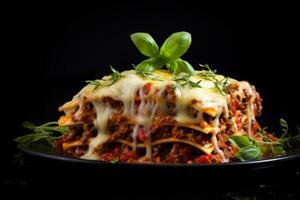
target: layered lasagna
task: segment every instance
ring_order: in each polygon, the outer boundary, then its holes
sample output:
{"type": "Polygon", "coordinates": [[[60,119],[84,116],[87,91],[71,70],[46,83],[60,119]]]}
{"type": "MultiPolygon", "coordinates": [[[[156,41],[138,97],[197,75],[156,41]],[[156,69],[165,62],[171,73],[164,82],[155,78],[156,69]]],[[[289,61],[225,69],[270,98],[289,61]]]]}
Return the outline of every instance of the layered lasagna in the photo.
{"type": "Polygon", "coordinates": [[[195,71],[195,74],[186,79],[167,70],[156,70],[148,77],[142,76],[133,70],[120,72],[120,78],[112,84],[109,75],[98,81],[103,84],[98,87],[93,84],[88,84],[68,102],[58,108],[65,113],[59,120],[59,126],[68,127],[69,131],[56,141],[55,145],[56,149],[66,155],[84,159],[125,162],[180,163],[221,163],[235,160],[234,154],[239,150],[228,140],[231,135],[246,135],[250,138],[258,138],[257,133],[261,128],[255,118],[261,114],[262,100],[254,86],[245,81],[239,81],[216,74],[214,81],[206,78],[204,71],[195,71]],[[226,78],[226,91],[221,86],[216,85],[216,81],[224,81],[226,78]]]}

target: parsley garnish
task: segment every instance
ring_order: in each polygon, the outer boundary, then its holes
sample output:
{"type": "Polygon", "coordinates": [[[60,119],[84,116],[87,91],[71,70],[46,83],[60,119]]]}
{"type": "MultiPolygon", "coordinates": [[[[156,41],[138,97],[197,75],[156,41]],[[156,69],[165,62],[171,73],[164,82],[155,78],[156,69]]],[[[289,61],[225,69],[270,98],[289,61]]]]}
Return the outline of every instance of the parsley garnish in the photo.
{"type": "Polygon", "coordinates": [[[157,76],[155,76],[151,71],[144,69],[146,70],[142,70],[138,68],[133,64],[132,65],[134,68],[136,74],[140,76],[144,79],[156,80],[157,81],[162,81],[162,79],[161,79],[157,76]]]}
{"type": "Polygon", "coordinates": [[[173,80],[178,84],[174,86],[176,86],[180,85],[182,87],[188,86],[189,88],[198,87],[196,88],[201,88],[201,86],[199,85],[201,81],[200,79],[198,82],[194,82],[191,80],[190,79],[190,75],[189,75],[185,73],[182,73],[175,75],[173,79],[173,80]]]}
{"type": "Polygon", "coordinates": [[[102,82],[101,84],[101,80],[97,79],[98,80],[86,80],[85,82],[91,85],[94,85],[95,86],[93,90],[94,91],[99,87],[103,87],[102,82]]]}
{"type": "Polygon", "coordinates": [[[210,68],[208,64],[204,64],[206,65],[200,65],[204,70],[197,74],[197,75],[206,80],[211,81],[213,82],[215,87],[218,91],[220,94],[225,95],[227,94],[229,85],[228,82],[228,77],[226,77],[220,80],[221,79],[217,78],[217,71],[210,68]]]}
{"type": "Polygon", "coordinates": [[[31,132],[29,134],[15,138],[15,141],[19,144],[25,145],[28,144],[33,143],[37,141],[44,141],[48,143],[50,145],[52,145],[55,140],[60,137],[65,133],[69,131],[70,130],[66,127],[59,127],[57,122],[50,122],[37,126],[31,122],[25,122],[21,125],[25,128],[30,130],[31,132]]]}
{"type": "Polygon", "coordinates": [[[110,161],[110,163],[115,164],[119,162],[119,158],[118,157],[116,158],[115,159],[110,161]]]}
{"type": "Polygon", "coordinates": [[[112,73],[108,78],[104,78],[100,80],[98,79],[94,80],[90,80],[84,81],[87,83],[91,85],[94,85],[95,86],[93,91],[94,91],[99,87],[103,87],[110,86],[114,84],[116,82],[121,78],[123,77],[123,75],[111,66],[110,66],[112,73]]]}

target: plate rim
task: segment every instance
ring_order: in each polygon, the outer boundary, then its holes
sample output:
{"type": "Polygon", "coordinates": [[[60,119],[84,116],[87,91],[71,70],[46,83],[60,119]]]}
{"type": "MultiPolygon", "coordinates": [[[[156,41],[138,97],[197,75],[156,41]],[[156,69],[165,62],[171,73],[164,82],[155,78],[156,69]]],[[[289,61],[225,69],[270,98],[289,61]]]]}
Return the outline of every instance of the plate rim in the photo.
{"type": "MultiPolygon", "coordinates": [[[[127,166],[150,167],[168,167],[166,168],[175,167],[187,167],[196,168],[203,167],[201,168],[227,167],[242,166],[240,167],[251,166],[258,166],[266,164],[275,164],[296,159],[300,159],[300,154],[300,149],[296,148],[295,151],[299,150],[299,152],[295,153],[291,153],[290,155],[286,155],[275,157],[260,160],[240,161],[223,163],[215,164],[188,164],[174,163],[176,164],[168,163],[157,164],[155,163],[132,163],[120,162],[114,163],[107,161],[96,160],[92,160],[76,158],[64,155],[60,155],[55,153],[52,154],[47,152],[36,151],[28,146],[20,145],[20,144],[16,146],[20,151],[26,154],[37,157],[66,162],[70,163],[91,164],[95,165],[122,166],[127,166]]],[[[36,143],[32,145],[42,145],[52,150],[52,148],[42,143],[36,143]]]]}

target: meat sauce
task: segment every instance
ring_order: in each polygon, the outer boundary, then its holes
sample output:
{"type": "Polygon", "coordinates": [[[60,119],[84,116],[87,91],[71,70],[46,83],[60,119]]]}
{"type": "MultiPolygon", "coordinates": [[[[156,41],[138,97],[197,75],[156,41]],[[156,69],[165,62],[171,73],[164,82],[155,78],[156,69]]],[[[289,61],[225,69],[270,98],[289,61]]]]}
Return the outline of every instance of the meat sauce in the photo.
{"type": "MultiPolygon", "coordinates": [[[[122,102],[115,100],[110,97],[105,97],[101,100],[107,103],[113,108],[118,111],[113,114],[107,122],[108,132],[110,136],[108,140],[101,148],[97,148],[97,153],[100,159],[106,161],[112,161],[116,160],[124,162],[136,162],[141,159],[146,150],[142,148],[138,148],[135,152],[129,146],[115,142],[116,140],[121,139],[132,142],[132,138],[131,134],[133,130],[134,124],[123,115],[124,106],[122,102]]],[[[171,86],[166,86],[161,96],[165,99],[168,111],[167,115],[160,115],[158,112],[155,116],[150,130],[152,142],[162,139],[171,137],[190,141],[204,145],[210,143],[211,134],[207,134],[188,128],[165,124],[171,124],[175,122],[174,117],[176,114],[176,95],[173,87],[171,86]]],[[[64,135],[63,137],[56,141],[55,146],[57,150],[67,155],[78,157],[82,156],[88,149],[89,140],[97,136],[97,129],[93,126],[93,121],[96,117],[95,107],[85,98],[81,107],[82,113],[78,119],[73,117],[73,121],[79,121],[84,123],[76,125],[70,127],[70,132],[64,135]],[[80,140],[80,145],[64,149],[62,144],[80,140]]],[[[152,157],[151,161],[157,163],[186,163],[191,164],[196,163],[200,164],[221,163],[222,159],[220,155],[214,152],[210,154],[206,154],[191,145],[179,143],[176,142],[157,145],[152,147],[152,157]]],[[[229,112],[235,121],[238,130],[247,128],[243,126],[242,117],[246,112],[247,103],[250,97],[246,95],[245,99],[241,99],[231,95],[229,103],[229,112]]],[[[235,160],[234,154],[239,150],[229,142],[228,138],[233,132],[226,128],[217,135],[219,148],[223,151],[226,157],[231,161],[235,160]]],[[[145,132],[144,127],[141,126],[138,130],[137,135],[137,143],[145,143],[149,136],[145,132]]],[[[261,115],[261,98],[259,97],[254,102],[254,109],[255,115],[261,115]]],[[[225,118],[223,113],[220,118],[220,124],[226,127],[230,127],[232,123],[225,118]]],[[[152,91],[152,83],[146,83],[143,88],[143,92],[146,96],[152,91]]],[[[257,122],[253,121],[251,126],[254,134],[261,129],[257,122]]],[[[137,111],[141,101],[138,91],[135,100],[135,113],[137,111]]],[[[211,123],[215,118],[204,113],[203,117],[206,123],[211,123]]],[[[188,110],[189,115],[196,117],[198,111],[191,107],[188,110]]],[[[232,94],[236,88],[232,88],[228,91],[232,94]]]]}

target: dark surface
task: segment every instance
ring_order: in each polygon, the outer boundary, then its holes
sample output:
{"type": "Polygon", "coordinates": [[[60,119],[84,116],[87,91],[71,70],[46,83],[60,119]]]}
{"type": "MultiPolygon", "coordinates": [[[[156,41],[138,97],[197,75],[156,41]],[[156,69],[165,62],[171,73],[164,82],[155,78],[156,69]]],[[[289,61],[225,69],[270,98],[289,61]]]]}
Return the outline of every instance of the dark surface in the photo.
{"type": "Polygon", "coordinates": [[[136,165],[104,164],[103,163],[93,164],[85,162],[65,162],[64,160],[50,159],[43,157],[29,156],[25,154],[19,164],[14,166],[14,176],[8,181],[6,191],[15,196],[21,195],[24,197],[49,199],[63,197],[91,197],[108,199],[113,198],[149,199],[163,197],[177,199],[197,199],[201,198],[210,199],[250,199],[254,198],[259,199],[297,199],[300,194],[299,183],[300,173],[299,159],[288,159],[283,162],[278,162],[268,163],[264,166],[260,165],[234,165],[214,166],[210,167],[206,166],[172,166],[136,165]]]}
{"type": "MultiPolygon", "coordinates": [[[[107,172],[103,179],[94,174],[90,180],[85,180],[84,173],[90,172],[78,166],[62,164],[36,159],[26,159],[23,167],[12,163],[13,157],[18,151],[12,139],[26,132],[20,127],[21,121],[32,121],[38,124],[49,121],[57,120],[60,114],[56,108],[68,100],[84,85],[84,81],[97,78],[109,73],[110,64],[120,71],[130,68],[132,62],[136,64],[144,58],[136,49],[128,37],[131,33],[139,31],[149,32],[160,44],[171,33],[183,30],[189,31],[193,38],[192,46],[183,57],[195,66],[208,63],[221,73],[242,80],[247,80],[255,85],[263,99],[263,116],[258,120],[275,131],[279,130],[279,118],[285,118],[294,133],[294,127],[299,124],[299,97],[298,53],[297,49],[299,41],[298,21],[299,17],[298,7],[294,5],[273,4],[239,5],[202,3],[197,1],[143,2],[126,2],[102,1],[98,5],[53,3],[18,3],[4,9],[9,12],[5,15],[5,33],[4,42],[8,43],[4,56],[1,80],[2,91],[1,100],[3,118],[2,127],[4,168],[4,185],[16,194],[25,194],[31,197],[37,191],[44,192],[44,196],[60,196],[54,191],[67,189],[63,196],[68,196],[73,185],[87,186],[77,190],[78,196],[89,194],[101,196],[103,189],[100,194],[94,190],[89,193],[88,185],[105,185],[115,185],[117,192],[124,184],[115,184],[123,181],[117,175],[129,174],[125,185],[129,188],[127,195],[133,199],[140,197],[134,195],[138,186],[150,198],[171,196],[175,199],[186,198],[196,199],[200,197],[215,198],[226,197],[227,192],[256,195],[272,199],[273,192],[279,198],[286,199],[300,191],[294,163],[287,163],[282,167],[266,170],[269,175],[265,177],[261,173],[245,172],[247,179],[240,175],[226,178],[226,184],[220,183],[216,190],[198,188],[200,178],[192,180],[194,189],[188,189],[191,184],[179,171],[173,172],[173,176],[163,179],[158,177],[157,182],[168,188],[168,192],[157,192],[151,196],[154,189],[144,186],[145,181],[135,181],[129,177],[132,173],[115,168],[107,172]],[[68,184],[64,184],[65,173],[81,175],[78,179],[70,178],[68,184]],[[182,185],[187,190],[171,189],[175,183],[182,185]],[[106,177],[116,174],[111,180],[106,177]],[[235,183],[235,187],[229,186],[231,182],[235,183]],[[224,187],[229,189],[224,192],[224,187]]],[[[164,175],[165,172],[147,171],[140,171],[138,178],[145,180],[144,175],[151,176],[164,175]]],[[[112,192],[108,189],[103,197],[122,196],[121,193],[112,192]]],[[[103,176],[102,169],[93,169],[100,172],[103,176]]],[[[191,176],[199,173],[191,171],[191,176]]],[[[208,178],[211,186],[212,180],[208,178]]]]}

